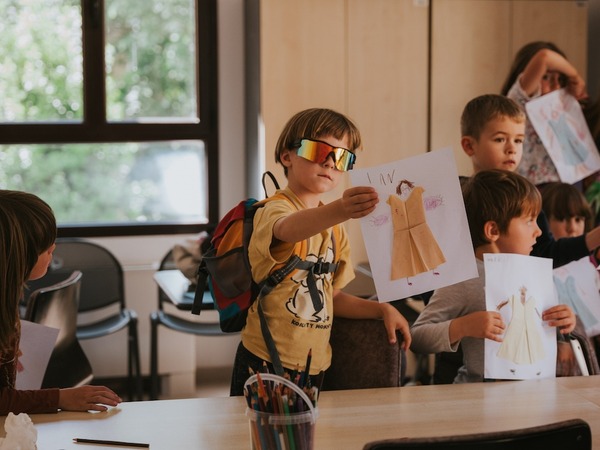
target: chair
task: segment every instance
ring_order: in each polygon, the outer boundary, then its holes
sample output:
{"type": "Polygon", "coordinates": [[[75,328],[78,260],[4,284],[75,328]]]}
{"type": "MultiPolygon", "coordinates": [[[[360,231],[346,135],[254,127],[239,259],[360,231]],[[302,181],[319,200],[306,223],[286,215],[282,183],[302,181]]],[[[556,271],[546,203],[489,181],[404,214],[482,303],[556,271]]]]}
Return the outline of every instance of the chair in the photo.
{"type": "Polygon", "coordinates": [[[571,337],[577,339],[581,347],[589,375],[595,375],[600,374],[600,368],[594,345],[593,341],[586,333],[582,322],[578,316],[576,316],[576,327],[571,333],[571,337]]]}
{"type": "Polygon", "coordinates": [[[402,339],[399,334],[397,345],[389,345],[386,331],[381,320],[371,319],[350,319],[335,317],[333,321],[330,340],[330,344],[332,348],[332,358],[331,365],[325,374],[322,389],[327,390],[353,389],[401,386],[406,365],[405,358],[405,353],[400,347],[402,339]]]}
{"type": "MultiPolygon", "coordinates": [[[[163,305],[172,303],[168,296],[158,287],[158,309],[150,313],[151,335],[150,368],[151,372],[151,384],[150,399],[155,401],[158,397],[159,389],[158,356],[158,326],[160,325],[177,332],[190,334],[198,336],[219,336],[224,334],[221,330],[218,322],[198,322],[187,320],[165,311],[163,305]]],[[[160,263],[158,270],[172,270],[176,268],[173,259],[172,250],[165,255],[160,263]]],[[[179,307],[179,309],[188,311],[191,310],[191,300],[187,308],[179,307]]],[[[202,309],[208,309],[208,306],[202,309]]]]}
{"type": "Polygon", "coordinates": [[[126,307],[125,302],[123,271],[121,264],[109,250],[95,243],[79,239],[61,238],[57,240],[52,263],[48,273],[45,277],[32,283],[28,283],[30,290],[37,287],[41,283],[52,283],[65,278],[74,270],[81,270],[83,277],[79,306],[79,313],[95,312],[99,315],[106,314],[100,320],[77,326],[77,338],[81,340],[100,338],[109,335],[127,328],[128,393],[130,400],[134,399],[134,390],[138,400],[142,398],[142,388],[138,336],[138,318],[136,312],[126,307]],[[118,307],[117,313],[112,311],[118,307]]]}
{"type": "Polygon", "coordinates": [[[573,419],[540,426],[495,432],[453,436],[391,439],[371,442],[364,445],[363,450],[411,450],[424,449],[447,450],[467,449],[512,450],[526,450],[542,448],[563,448],[571,450],[588,450],[592,449],[591,440],[591,431],[588,423],[581,419],[573,419]]]}
{"type": "Polygon", "coordinates": [[[33,291],[28,300],[25,315],[26,320],[50,327],[59,329],[59,333],[42,382],[42,388],[65,388],[77,386],[89,383],[93,378],[91,365],[76,337],[76,326],[82,275],[81,271],[74,271],[67,279],[59,283],[33,291]]]}

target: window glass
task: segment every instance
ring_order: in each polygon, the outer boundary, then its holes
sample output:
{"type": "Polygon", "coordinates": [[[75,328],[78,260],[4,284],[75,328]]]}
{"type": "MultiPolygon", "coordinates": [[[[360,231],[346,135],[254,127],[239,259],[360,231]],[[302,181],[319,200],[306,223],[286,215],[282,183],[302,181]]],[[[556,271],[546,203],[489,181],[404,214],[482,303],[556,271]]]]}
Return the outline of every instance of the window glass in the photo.
{"type": "Polygon", "coordinates": [[[106,71],[107,117],[108,121],[141,121],[145,118],[157,118],[163,121],[197,121],[196,59],[195,0],[132,1],[128,0],[105,0],[105,57],[106,71]]]}
{"type": "Polygon", "coordinates": [[[203,141],[172,141],[163,142],[39,145],[10,145],[0,146],[0,186],[5,189],[23,190],[35,193],[51,205],[56,215],[59,225],[112,224],[208,223],[207,172],[205,152],[203,141]]]}
{"type": "Polygon", "coordinates": [[[83,80],[82,71],[82,24],[80,0],[0,0],[0,13],[2,17],[0,21],[0,91],[2,98],[0,105],[0,122],[73,121],[81,121],[83,116],[82,89],[83,80]]]}

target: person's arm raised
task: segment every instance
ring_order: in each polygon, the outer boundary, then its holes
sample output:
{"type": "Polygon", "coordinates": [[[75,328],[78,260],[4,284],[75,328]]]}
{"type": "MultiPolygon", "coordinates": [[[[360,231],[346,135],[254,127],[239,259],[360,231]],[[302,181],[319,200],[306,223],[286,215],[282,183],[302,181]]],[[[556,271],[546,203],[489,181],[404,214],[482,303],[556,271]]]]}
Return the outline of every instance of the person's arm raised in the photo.
{"type": "Polygon", "coordinates": [[[544,76],[549,72],[558,72],[566,76],[568,80],[567,88],[572,95],[579,99],[586,96],[585,86],[585,82],[571,63],[560,54],[549,49],[542,49],[533,56],[522,73],[520,79],[521,88],[530,96],[536,93],[540,87],[544,76]]]}
{"type": "Polygon", "coordinates": [[[360,186],[346,189],[341,198],[323,206],[301,210],[293,213],[279,220],[275,224],[273,232],[275,238],[281,241],[293,243],[309,238],[337,224],[352,218],[361,218],[371,213],[379,201],[377,192],[371,187],[360,186]]]}

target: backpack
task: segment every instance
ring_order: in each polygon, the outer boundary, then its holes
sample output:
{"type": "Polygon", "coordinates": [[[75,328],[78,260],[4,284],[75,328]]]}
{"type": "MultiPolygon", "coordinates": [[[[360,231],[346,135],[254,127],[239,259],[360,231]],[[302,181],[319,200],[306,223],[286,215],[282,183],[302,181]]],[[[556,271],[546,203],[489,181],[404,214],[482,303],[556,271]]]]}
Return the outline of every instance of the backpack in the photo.
{"type": "MultiPolygon", "coordinates": [[[[293,274],[297,270],[306,270],[310,271],[307,282],[311,298],[317,312],[322,308],[320,296],[316,286],[315,275],[335,272],[339,258],[335,248],[340,238],[340,225],[335,225],[332,230],[332,236],[334,259],[333,263],[306,261],[306,254],[293,254],[285,264],[273,270],[265,280],[255,281],[252,277],[248,254],[248,248],[253,229],[253,222],[256,211],[270,201],[276,199],[284,199],[291,202],[289,198],[281,193],[277,193],[261,201],[250,198],[241,201],[220,220],[212,234],[209,248],[203,255],[198,268],[198,278],[192,310],[192,314],[200,314],[203,294],[208,286],[219,314],[220,329],[224,332],[240,332],[244,326],[250,306],[262,297],[266,295],[282,281],[293,274]]],[[[259,302],[259,313],[263,335],[270,351],[273,363],[277,372],[278,356],[259,302]]],[[[265,175],[270,176],[278,190],[280,186],[269,171],[263,175],[263,189],[265,175]]]]}

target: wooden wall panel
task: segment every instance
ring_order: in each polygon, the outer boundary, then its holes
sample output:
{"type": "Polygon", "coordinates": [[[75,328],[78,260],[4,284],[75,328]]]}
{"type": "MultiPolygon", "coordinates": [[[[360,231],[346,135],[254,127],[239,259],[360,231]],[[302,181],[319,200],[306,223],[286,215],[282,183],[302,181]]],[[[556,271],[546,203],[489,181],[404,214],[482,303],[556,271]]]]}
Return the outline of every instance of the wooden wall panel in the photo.
{"type": "Polygon", "coordinates": [[[432,60],[431,75],[432,79],[431,100],[431,149],[437,149],[449,145],[453,147],[460,173],[466,175],[471,173],[471,164],[460,148],[460,115],[466,102],[478,95],[489,93],[498,93],[507,74],[515,54],[522,45],[535,40],[547,40],[555,42],[566,54],[582,74],[586,74],[587,32],[587,4],[570,0],[455,0],[451,2],[440,0],[432,0],[432,60]]]}
{"type": "MultiPolygon", "coordinates": [[[[357,167],[368,167],[390,162],[427,151],[427,77],[422,75],[428,73],[428,8],[416,6],[412,0],[350,0],[348,26],[348,113],[357,123],[362,133],[364,150],[357,155],[357,167]]],[[[359,221],[349,221],[345,224],[351,236],[353,261],[358,262],[367,259],[359,221]]]]}
{"type": "Polygon", "coordinates": [[[587,2],[568,0],[557,1],[548,0],[513,1],[512,21],[513,25],[513,37],[511,53],[515,54],[521,47],[529,42],[539,40],[551,41],[564,51],[569,59],[585,79],[587,71],[588,6],[587,2]]]}
{"type": "Polygon", "coordinates": [[[363,135],[365,151],[358,161],[368,161],[369,166],[385,163],[427,151],[427,76],[422,76],[428,72],[428,8],[416,6],[412,0],[349,0],[349,32],[348,41],[349,57],[348,80],[348,98],[349,112],[359,124],[363,135]]]}
{"type": "Polygon", "coordinates": [[[262,0],[260,8],[261,36],[261,90],[262,118],[264,122],[266,167],[275,173],[280,181],[284,182],[283,170],[274,163],[274,150],[277,139],[283,127],[289,118],[298,111],[311,107],[326,107],[342,111],[346,110],[345,95],[346,91],[345,8],[345,0],[262,0]]]}
{"type": "Polygon", "coordinates": [[[432,0],[432,25],[431,150],[452,146],[459,171],[461,175],[469,175],[472,170],[471,162],[460,147],[460,117],[465,104],[476,96],[489,93],[498,93],[506,71],[512,57],[509,46],[511,25],[510,20],[510,1],[455,0],[450,2],[442,0],[432,0]]]}
{"type": "MultiPolygon", "coordinates": [[[[499,92],[515,53],[524,43],[539,39],[556,41],[583,74],[586,70],[587,6],[572,0],[430,0],[428,8],[427,2],[411,0],[260,0],[261,108],[264,131],[266,169],[274,172],[283,184],[283,171],[272,161],[275,143],[285,122],[299,110],[310,107],[328,107],[347,114],[356,121],[363,135],[364,149],[358,156],[358,167],[366,167],[449,146],[453,148],[460,174],[469,175],[472,170],[470,161],[460,147],[460,116],[466,103],[478,95],[499,92]]],[[[358,221],[349,221],[347,225],[353,249],[352,254],[355,263],[367,259],[358,221]]],[[[325,197],[325,202],[337,198],[349,183],[347,178],[336,191],[325,197]]]]}

